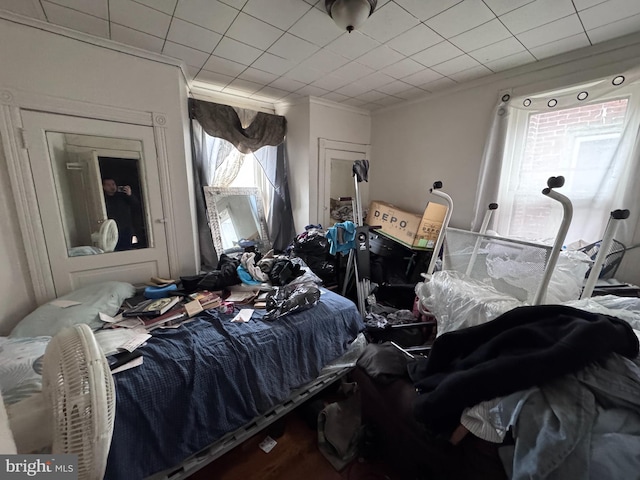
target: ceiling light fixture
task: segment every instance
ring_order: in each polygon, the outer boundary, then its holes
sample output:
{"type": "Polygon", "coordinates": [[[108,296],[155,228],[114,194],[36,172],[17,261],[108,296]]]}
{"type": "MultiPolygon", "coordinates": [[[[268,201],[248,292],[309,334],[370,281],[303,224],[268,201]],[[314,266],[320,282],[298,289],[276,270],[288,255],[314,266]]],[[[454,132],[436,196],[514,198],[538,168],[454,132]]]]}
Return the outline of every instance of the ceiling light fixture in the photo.
{"type": "Polygon", "coordinates": [[[329,15],[341,29],[345,29],[350,33],[355,29],[359,28],[364,22],[374,11],[377,4],[377,0],[325,0],[326,9],[329,15]]]}

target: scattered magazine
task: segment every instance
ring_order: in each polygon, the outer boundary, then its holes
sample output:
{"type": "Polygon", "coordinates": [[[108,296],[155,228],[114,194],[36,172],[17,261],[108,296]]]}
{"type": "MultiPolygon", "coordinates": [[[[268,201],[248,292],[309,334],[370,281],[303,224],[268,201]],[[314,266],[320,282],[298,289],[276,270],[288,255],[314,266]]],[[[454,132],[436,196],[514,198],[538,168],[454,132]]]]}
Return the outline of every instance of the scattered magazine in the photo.
{"type": "Polygon", "coordinates": [[[132,352],[147,341],[151,336],[139,325],[140,329],[111,329],[96,331],[95,336],[96,340],[106,356],[116,354],[125,351],[132,352]]]}
{"type": "Polygon", "coordinates": [[[161,315],[165,313],[180,301],[180,297],[176,296],[167,297],[156,299],[150,299],[142,302],[128,310],[126,310],[121,314],[125,317],[152,317],[161,315]]]}

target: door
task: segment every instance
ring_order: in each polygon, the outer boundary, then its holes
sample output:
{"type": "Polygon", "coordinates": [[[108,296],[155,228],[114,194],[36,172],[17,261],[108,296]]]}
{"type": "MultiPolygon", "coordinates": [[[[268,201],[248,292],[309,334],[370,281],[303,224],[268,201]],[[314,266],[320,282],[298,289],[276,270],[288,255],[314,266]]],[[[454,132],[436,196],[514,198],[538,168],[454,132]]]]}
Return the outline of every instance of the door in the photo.
{"type": "MultiPolygon", "coordinates": [[[[318,204],[319,208],[318,217],[321,224],[326,228],[343,221],[348,220],[353,221],[352,204],[350,200],[340,202],[340,198],[356,198],[355,183],[353,172],[353,165],[356,160],[369,159],[369,146],[321,139],[320,143],[319,162],[320,183],[318,204]]],[[[358,186],[360,197],[360,206],[364,215],[369,203],[369,190],[367,182],[360,182],[358,186]]]]}
{"type": "MultiPolygon", "coordinates": [[[[80,245],[93,245],[93,240],[91,236],[107,218],[104,196],[102,190],[102,184],[97,151],[93,150],[74,152],[68,151],[69,160],[66,164],[66,173],[73,212],[74,225],[70,225],[66,215],[62,217],[66,240],[68,245],[76,243],[80,245]],[[73,227],[77,228],[77,238],[71,238],[70,234],[73,227]]],[[[56,183],[62,183],[63,179],[55,179],[56,183]]]]}
{"type": "Polygon", "coordinates": [[[84,285],[109,280],[143,283],[153,276],[169,277],[167,244],[153,129],[150,127],[23,110],[22,117],[25,138],[56,295],[60,296],[84,285]],[[114,232],[103,228],[104,224],[117,225],[117,235],[113,242],[104,240],[114,232]],[[108,180],[112,180],[114,185],[110,191],[108,180]],[[137,238],[144,238],[144,243],[138,243],[137,238]]]}

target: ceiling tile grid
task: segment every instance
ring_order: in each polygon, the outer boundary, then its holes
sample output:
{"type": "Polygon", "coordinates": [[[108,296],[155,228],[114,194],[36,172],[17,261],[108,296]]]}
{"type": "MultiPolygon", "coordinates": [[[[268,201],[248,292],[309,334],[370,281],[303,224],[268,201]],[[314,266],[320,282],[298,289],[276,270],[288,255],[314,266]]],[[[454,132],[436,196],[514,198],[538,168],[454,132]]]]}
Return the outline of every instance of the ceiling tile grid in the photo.
{"type": "Polygon", "coordinates": [[[382,108],[446,89],[462,83],[556,55],[640,31],[640,0],[378,0],[376,10],[357,31],[347,33],[340,30],[326,12],[324,0],[34,0],[27,1],[0,0],[0,8],[16,13],[182,60],[195,86],[266,102],[286,101],[309,95],[371,110],[382,108]]]}

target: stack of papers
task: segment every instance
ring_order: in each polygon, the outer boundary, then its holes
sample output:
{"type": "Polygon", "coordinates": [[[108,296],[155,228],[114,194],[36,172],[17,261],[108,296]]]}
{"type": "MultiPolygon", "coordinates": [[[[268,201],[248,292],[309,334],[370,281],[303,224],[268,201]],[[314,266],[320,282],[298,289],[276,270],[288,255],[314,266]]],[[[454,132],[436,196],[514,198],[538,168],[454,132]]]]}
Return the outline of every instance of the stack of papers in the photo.
{"type": "Polygon", "coordinates": [[[143,363],[143,358],[140,352],[136,352],[136,349],[145,343],[151,336],[141,327],[136,329],[116,329],[102,330],[95,333],[96,340],[106,356],[113,374],[133,368],[143,363]]]}

